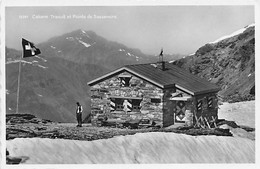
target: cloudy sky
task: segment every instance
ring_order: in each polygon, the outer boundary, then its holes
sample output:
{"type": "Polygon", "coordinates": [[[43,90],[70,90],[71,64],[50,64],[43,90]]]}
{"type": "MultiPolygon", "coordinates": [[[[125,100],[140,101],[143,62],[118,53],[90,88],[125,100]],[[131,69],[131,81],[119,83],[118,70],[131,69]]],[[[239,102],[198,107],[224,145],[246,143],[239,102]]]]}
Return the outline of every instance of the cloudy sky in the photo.
{"type": "Polygon", "coordinates": [[[235,6],[178,6],[171,5],[167,6],[117,6],[95,7],[96,6],[67,7],[6,7],[5,19],[6,21],[5,27],[6,41],[6,46],[12,48],[21,49],[21,36],[37,44],[45,41],[52,37],[61,35],[78,29],[91,30],[111,41],[116,41],[124,44],[129,47],[138,48],[143,52],[147,54],[157,54],[163,46],[165,53],[172,53],[187,54],[194,53],[200,47],[206,43],[213,41],[225,35],[230,34],[235,31],[242,28],[247,25],[254,23],[254,6],[245,5],[235,6]],[[94,17],[98,16],[109,17],[101,19],[94,17]]]}

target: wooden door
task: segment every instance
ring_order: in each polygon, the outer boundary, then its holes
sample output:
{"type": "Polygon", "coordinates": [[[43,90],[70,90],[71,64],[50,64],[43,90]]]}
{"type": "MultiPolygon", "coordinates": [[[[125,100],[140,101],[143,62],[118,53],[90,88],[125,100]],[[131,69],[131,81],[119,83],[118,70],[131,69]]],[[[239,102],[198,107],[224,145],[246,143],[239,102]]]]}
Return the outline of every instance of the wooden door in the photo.
{"type": "Polygon", "coordinates": [[[185,115],[186,105],[186,101],[176,101],[176,109],[175,118],[175,122],[185,122],[185,115]]]}

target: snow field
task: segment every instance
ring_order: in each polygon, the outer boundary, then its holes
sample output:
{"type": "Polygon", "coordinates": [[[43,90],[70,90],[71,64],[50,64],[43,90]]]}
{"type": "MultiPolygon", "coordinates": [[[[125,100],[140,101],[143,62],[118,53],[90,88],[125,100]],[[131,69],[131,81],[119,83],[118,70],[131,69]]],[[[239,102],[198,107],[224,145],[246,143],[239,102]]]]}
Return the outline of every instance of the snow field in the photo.
{"type": "Polygon", "coordinates": [[[246,102],[228,103],[223,103],[223,105],[221,105],[219,110],[218,113],[218,118],[220,119],[224,119],[232,121],[234,121],[239,125],[243,125],[255,128],[255,101],[246,101],[246,102]]]}
{"type": "Polygon", "coordinates": [[[251,140],[243,138],[235,137],[207,136],[200,136],[196,137],[182,134],[168,133],[159,133],[142,133],[126,136],[118,136],[110,139],[106,139],[91,141],[85,141],[41,138],[17,138],[13,140],[7,141],[7,148],[12,156],[27,156],[30,158],[24,163],[31,164],[87,164],[91,163],[106,164],[123,164],[146,163],[152,164],[159,163],[251,163],[255,162],[255,142],[251,140]]]}

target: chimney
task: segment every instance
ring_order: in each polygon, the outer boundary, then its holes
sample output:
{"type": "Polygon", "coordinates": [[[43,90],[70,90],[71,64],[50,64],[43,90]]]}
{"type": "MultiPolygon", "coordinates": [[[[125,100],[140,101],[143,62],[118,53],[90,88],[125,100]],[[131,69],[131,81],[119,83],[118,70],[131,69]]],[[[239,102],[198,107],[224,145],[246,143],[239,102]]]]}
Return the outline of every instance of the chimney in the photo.
{"type": "Polygon", "coordinates": [[[165,69],[165,62],[163,60],[163,49],[161,49],[161,51],[159,55],[159,60],[158,65],[161,65],[161,70],[164,71],[165,69]],[[160,58],[161,58],[161,59],[160,60],[160,58]]]}
{"type": "Polygon", "coordinates": [[[165,68],[165,62],[163,61],[161,63],[162,69],[164,72],[165,68]]]}
{"type": "Polygon", "coordinates": [[[162,69],[160,70],[165,71],[166,70],[165,61],[161,61],[157,62],[157,68],[162,69]]]}

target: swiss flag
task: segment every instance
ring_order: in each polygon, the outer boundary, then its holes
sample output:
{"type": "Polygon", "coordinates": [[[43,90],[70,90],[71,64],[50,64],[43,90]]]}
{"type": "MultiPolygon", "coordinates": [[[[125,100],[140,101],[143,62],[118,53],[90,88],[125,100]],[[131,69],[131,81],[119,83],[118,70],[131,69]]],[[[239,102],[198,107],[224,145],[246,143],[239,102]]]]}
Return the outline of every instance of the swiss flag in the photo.
{"type": "Polygon", "coordinates": [[[28,40],[22,38],[23,55],[23,58],[27,57],[31,57],[39,54],[42,52],[37,48],[35,47],[33,43],[28,41],[28,40]]]}

